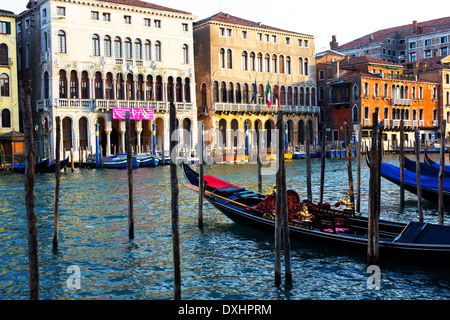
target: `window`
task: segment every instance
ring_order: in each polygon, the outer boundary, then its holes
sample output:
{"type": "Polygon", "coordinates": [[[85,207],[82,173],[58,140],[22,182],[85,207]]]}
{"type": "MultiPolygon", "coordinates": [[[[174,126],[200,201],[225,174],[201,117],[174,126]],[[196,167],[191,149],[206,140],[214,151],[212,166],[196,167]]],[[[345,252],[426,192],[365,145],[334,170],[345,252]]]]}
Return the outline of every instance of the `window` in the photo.
{"type": "Polygon", "coordinates": [[[91,11],[91,19],[94,20],[99,20],[99,12],[97,11],[91,11]]]}
{"type": "Polygon", "coordinates": [[[0,34],[11,34],[11,26],[10,22],[0,21],[0,34]]]}
{"type": "Polygon", "coordinates": [[[232,29],[227,29],[227,33],[228,37],[232,37],[232,29]]]}
{"type": "Polygon", "coordinates": [[[440,55],[443,56],[447,56],[448,54],[448,48],[446,47],[444,47],[440,49],[440,55]]]}
{"type": "Polygon", "coordinates": [[[183,63],[188,64],[189,62],[189,51],[188,46],[189,45],[185,44],[183,46],[183,63]]]}
{"type": "Polygon", "coordinates": [[[228,49],[227,54],[227,65],[228,69],[232,69],[233,67],[232,52],[232,50],[230,49],[228,49]]]}
{"type": "Polygon", "coordinates": [[[122,58],[122,43],[120,37],[115,37],[114,43],[115,57],[118,58],[122,58]]]}
{"type": "Polygon", "coordinates": [[[185,33],[186,32],[189,30],[188,25],[187,23],[183,23],[182,25],[182,29],[185,33]]]}
{"type": "Polygon", "coordinates": [[[298,39],[298,46],[301,47],[302,45],[302,39],[298,39]]]}
{"type": "Polygon", "coordinates": [[[219,35],[221,36],[225,36],[225,28],[221,27],[220,29],[219,27],[219,35]]]}
{"type": "Polygon", "coordinates": [[[67,53],[66,46],[66,35],[64,31],[60,30],[59,32],[58,30],[58,53],[67,53]]]}
{"type": "Polygon", "coordinates": [[[272,41],[273,43],[277,43],[277,36],[276,35],[272,35],[272,41]]]}
{"type": "Polygon", "coordinates": [[[144,44],[145,59],[147,60],[151,60],[151,42],[148,40],[146,40],[144,44]]]}
{"type": "Polygon", "coordinates": [[[409,60],[412,61],[416,61],[417,59],[417,53],[415,52],[411,52],[409,55],[409,60]]]}
{"type": "Polygon", "coordinates": [[[9,65],[8,48],[8,47],[5,43],[1,43],[3,44],[0,44],[0,65],[6,66],[9,65]]]}
{"type": "Polygon", "coordinates": [[[109,13],[103,13],[103,21],[105,21],[110,22],[111,20],[111,14],[109,13]]]}
{"type": "Polygon", "coordinates": [[[248,39],[248,35],[247,31],[242,31],[242,38],[244,39],[248,39]]]}
{"type": "MultiPolygon", "coordinates": [[[[304,61],[304,67],[303,72],[304,70],[304,75],[308,75],[309,73],[309,63],[308,58],[305,58],[304,61]]],[[[307,41],[306,39],[305,42],[307,41]]]]}
{"type": "Polygon", "coordinates": [[[431,39],[426,39],[425,42],[425,46],[431,46],[431,39]]]}
{"type": "Polygon", "coordinates": [[[43,38],[42,41],[42,52],[47,52],[48,50],[48,36],[47,32],[44,32],[43,38]]]}
{"type": "Polygon", "coordinates": [[[144,26],[149,27],[151,27],[151,19],[147,18],[144,18],[144,26]]]}
{"type": "Polygon", "coordinates": [[[65,16],[66,14],[66,12],[65,7],[57,7],[57,15],[60,16],[65,16]]]}
{"type": "Polygon", "coordinates": [[[415,49],[416,47],[416,42],[412,42],[410,43],[409,44],[409,48],[411,49],[415,49]]]}
{"type": "Polygon", "coordinates": [[[125,15],[124,18],[124,23],[127,24],[131,24],[131,16],[129,16],[125,15]]]}
{"type": "Polygon", "coordinates": [[[157,28],[161,28],[161,20],[154,20],[154,27],[157,28]]]}
{"type": "Polygon", "coordinates": [[[425,58],[429,58],[432,57],[432,53],[431,50],[424,50],[424,54],[425,58]]]}
{"type": "Polygon", "coordinates": [[[265,40],[266,42],[270,42],[270,35],[266,34],[265,36],[265,40]]]}
{"type": "Polygon", "coordinates": [[[160,61],[162,60],[161,49],[161,45],[160,41],[156,41],[155,44],[155,59],[156,61],[160,61]]]}
{"type": "Polygon", "coordinates": [[[10,88],[9,81],[9,77],[7,74],[4,74],[0,75],[0,96],[3,97],[9,97],[10,95],[10,91],[9,86],[10,88]]]}
{"type": "Polygon", "coordinates": [[[22,30],[22,25],[19,21],[19,23],[17,23],[16,30],[17,33],[20,33],[22,30]]]}
{"type": "Polygon", "coordinates": [[[126,38],[124,44],[125,58],[128,59],[132,59],[132,42],[130,38],[126,38]]]}
{"type": "Polygon", "coordinates": [[[308,40],[304,40],[304,47],[308,48],[309,46],[309,41],[308,40]]]}
{"type": "Polygon", "coordinates": [[[291,59],[288,55],[286,58],[286,72],[287,74],[291,74],[292,73],[291,68],[291,59]]]}
{"type": "Polygon", "coordinates": [[[242,70],[248,70],[248,53],[245,51],[243,51],[242,54],[242,70]]]}
{"type": "Polygon", "coordinates": [[[134,43],[134,47],[135,57],[136,60],[142,60],[142,44],[140,39],[136,39],[134,43]]]}
{"type": "Polygon", "coordinates": [[[92,38],[92,55],[95,56],[100,56],[100,39],[98,35],[96,34],[94,34],[92,38]]]}
{"type": "Polygon", "coordinates": [[[440,41],[441,43],[445,43],[448,42],[448,37],[446,36],[442,36],[444,37],[441,37],[440,41]]]}
{"type": "Polygon", "coordinates": [[[225,55],[225,51],[222,47],[219,52],[219,60],[220,66],[221,68],[225,68],[226,66],[225,55]]]}
{"type": "Polygon", "coordinates": [[[25,29],[28,29],[30,26],[30,19],[28,18],[26,18],[25,23],[25,29]]]}
{"type": "Polygon", "coordinates": [[[257,40],[259,41],[263,41],[263,37],[262,33],[257,33],[257,40]]]}
{"type": "Polygon", "coordinates": [[[319,80],[325,80],[325,71],[324,70],[320,70],[319,73],[319,80]]]}
{"type": "Polygon", "coordinates": [[[11,128],[11,112],[10,110],[5,108],[1,112],[1,127],[4,128],[11,128]]]}
{"type": "Polygon", "coordinates": [[[104,37],[104,54],[106,57],[110,57],[112,56],[111,43],[111,37],[107,35],[107,36],[104,37]]]}
{"type": "Polygon", "coordinates": [[[286,45],[290,45],[291,43],[290,38],[288,37],[286,37],[286,45]]]}

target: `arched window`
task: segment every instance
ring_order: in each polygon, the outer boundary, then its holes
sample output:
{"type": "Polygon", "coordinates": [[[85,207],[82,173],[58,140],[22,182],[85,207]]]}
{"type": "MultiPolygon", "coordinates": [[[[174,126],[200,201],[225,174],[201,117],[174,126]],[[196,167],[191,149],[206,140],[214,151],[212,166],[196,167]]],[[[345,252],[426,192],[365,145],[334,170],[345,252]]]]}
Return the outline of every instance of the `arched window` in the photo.
{"type": "MultiPolygon", "coordinates": [[[[123,75],[120,73],[118,73],[116,79],[116,99],[121,100],[125,100],[124,89],[124,82],[123,75]]],[[[97,79],[97,74],[96,77],[97,79]]]]}
{"type": "Polygon", "coordinates": [[[106,80],[105,84],[106,86],[105,90],[106,96],[105,98],[111,100],[115,99],[114,98],[114,83],[112,73],[108,72],[106,76],[106,80]]]}
{"type": "Polygon", "coordinates": [[[83,71],[82,73],[81,80],[81,99],[89,99],[89,76],[87,71],[83,71]]]}
{"type": "Polygon", "coordinates": [[[114,49],[115,57],[118,58],[122,58],[122,45],[121,38],[119,37],[115,37],[114,42],[114,49]]]}
{"type": "Polygon", "coordinates": [[[161,43],[160,41],[156,41],[155,44],[155,60],[158,61],[162,61],[162,52],[161,43]]]}
{"type": "Polygon", "coordinates": [[[207,106],[207,99],[206,84],[203,83],[201,87],[201,105],[202,107],[207,106]]]}
{"type": "Polygon", "coordinates": [[[96,34],[95,33],[92,37],[92,52],[93,56],[100,56],[100,39],[98,35],[96,34]]]}
{"type": "Polygon", "coordinates": [[[251,52],[250,55],[250,69],[251,71],[255,71],[256,69],[254,68],[256,68],[255,64],[256,56],[254,52],[251,52]]]}
{"type": "MultiPolygon", "coordinates": [[[[217,81],[214,81],[213,86],[213,93],[212,91],[213,97],[213,102],[219,102],[219,86],[217,81]]],[[[205,104],[206,106],[206,101],[205,104]]]]}
{"type": "Polygon", "coordinates": [[[70,74],[70,98],[73,99],[78,99],[78,76],[76,71],[74,69],[70,74]]]}
{"type": "Polygon", "coordinates": [[[25,47],[25,66],[26,68],[30,68],[31,66],[31,47],[30,43],[27,43],[25,47]]]}
{"type": "Polygon", "coordinates": [[[96,72],[95,77],[94,83],[95,91],[95,99],[103,99],[103,85],[102,76],[101,72],[96,72]]]}
{"type": "Polygon", "coordinates": [[[4,128],[11,128],[11,112],[10,110],[5,108],[1,112],[1,127],[4,128]]]}
{"type": "Polygon", "coordinates": [[[364,84],[364,95],[365,97],[369,97],[369,85],[366,81],[364,84]]]}
{"type": "Polygon", "coordinates": [[[7,74],[3,74],[1,75],[0,76],[0,96],[4,97],[8,97],[10,96],[10,92],[9,77],[7,74]]]}
{"type": "Polygon", "coordinates": [[[59,98],[63,99],[67,99],[67,84],[66,71],[64,70],[60,70],[59,75],[59,98]]]}
{"type": "Polygon", "coordinates": [[[287,95],[287,105],[292,105],[292,87],[289,86],[288,88],[287,95]]]}
{"type": "Polygon", "coordinates": [[[125,58],[128,59],[132,59],[132,42],[130,38],[126,38],[124,44],[125,54],[125,58]]]}
{"type": "Polygon", "coordinates": [[[106,57],[110,57],[112,56],[111,43],[111,37],[107,35],[104,38],[104,54],[106,57]]]}
{"type": "Polygon", "coordinates": [[[142,60],[142,43],[140,39],[136,39],[134,43],[134,49],[135,59],[138,60],[142,60]]]}
{"type": "Polygon", "coordinates": [[[58,37],[58,53],[67,53],[66,46],[66,34],[64,31],[60,30],[57,35],[58,37]]]}
{"type": "Polygon", "coordinates": [[[225,49],[221,48],[220,47],[219,56],[219,63],[221,68],[225,68],[226,66],[225,53],[225,49]]]}
{"type": "Polygon", "coordinates": [[[272,71],[273,73],[277,73],[277,57],[274,53],[274,55],[272,55],[272,71]]]}
{"type": "Polygon", "coordinates": [[[299,74],[302,75],[303,75],[303,59],[301,56],[299,59],[299,74]]]}
{"type": "Polygon", "coordinates": [[[242,54],[242,70],[248,70],[248,53],[245,51],[243,51],[242,54]]]}
{"type": "Polygon", "coordinates": [[[178,102],[182,102],[182,97],[183,99],[182,92],[182,80],[179,76],[176,80],[176,101],[178,102]]]}
{"type": "Polygon", "coordinates": [[[233,50],[229,49],[227,51],[227,65],[228,69],[232,69],[233,67],[232,51],[233,50]]]}
{"type": "Polygon", "coordinates": [[[156,78],[155,93],[156,96],[155,97],[157,101],[162,101],[162,78],[161,76],[157,76],[156,78]]]}
{"type": "Polygon", "coordinates": [[[298,88],[296,87],[294,87],[294,105],[297,106],[299,105],[298,92],[298,88]]]}
{"type": "Polygon", "coordinates": [[[183,55],[183,62],[184,64],[188,64],[189,62],[189,49],[187,44],[184,44],[183,47],[183,53],[182,51],[183,55]]]}
{"type": "Polygon", "coordinates": [[[0,65],[6,66],[4,65],[9,65],[8,48],[8,47],[5,43],[1,43],[3,44],[0,44],[0,65]]]}
{"type": "Polygon", "coordinates": [[[282,55],[280,55],[279,60],[279,73],[285,73],[284,66],[284,56],[282,55]]]}
{"type": "Polygon", "coordinates": [[[262,55],[263,54],[259,53],[257,55],[257,71],[262,72],[263,70],[263,60],[262,55]]]}
{"type": "Polygon", "coordinates": [[[304,61],[304,67],[303,72],[304,70],[304,75],[308,75],[309,73],[309,62],[308,58],[305,58],[304,61]]]}
{"type": "Polygon", "coordinates": [[[291,60],[290,56],[287,56],[286,59],[286,72],[287,74],[291,74],[292,73],[291,66],[291,60]]]}
{"type": "Polygon", "coordinates": [[[44,75],[44,99],[49,99],[49,89],[50,91],[49,84],[50,86],[49,81],[49,76],[48,72],[45,72],[44,75]]]}
{"type": "Polygon", "coordinates": [[[148,40],[146,40],[144,44],[145,59],[147,60],[151,60],[151,42],[148,40]]]}
{"type": "Polygon", "coordinates": [[[264,57],[265,67],[265,72],[270,72],[270,56],[267,52],[264,57]]]}
{"type": "Polygon", "coordinates": [[[184,88],[185,102],[187,103],[191,103],[191,91],[190,80],[191,79],[187,78],[185,80],[184,88]]]}

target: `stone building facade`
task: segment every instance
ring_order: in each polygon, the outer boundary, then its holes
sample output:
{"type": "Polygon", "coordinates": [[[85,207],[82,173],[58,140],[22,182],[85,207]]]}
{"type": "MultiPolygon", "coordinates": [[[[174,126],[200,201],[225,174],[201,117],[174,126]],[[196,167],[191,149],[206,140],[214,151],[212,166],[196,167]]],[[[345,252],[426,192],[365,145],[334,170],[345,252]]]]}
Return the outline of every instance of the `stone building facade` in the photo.
{"type": "Polygon", "coordinates": [[[77,1],[47,0],[30,1],[27,10],[18,15],[17,23],[21,30],[19,40],[20,78],[32,80],[33,88],[32,102],[35,109],[35,124],[43,123],[46,140],[50,144],[53,155],[55,139],[54,126],[56,117],[61,116],[63,150],[74,148],[76,161],[79,148],[95,149],[95,130],[98,122],[100,143],[104,155],[125,151],[125,121],[113,117],[114,108],[154,109],[154,119],[131,120],[132,142],[136,151],[152,150],[152,136],[155,129],[157,150],[164,145],[167,151],[169,146],[169,101],[173,101],[176,108],[179,127],[192,133],[179,138],[191,149],[197,139],[197,109],[195,99],[195,82],[193,46],[193,22],[195,18],[191,13],[155,5],[142,1],[99,0],[77,1]]]}

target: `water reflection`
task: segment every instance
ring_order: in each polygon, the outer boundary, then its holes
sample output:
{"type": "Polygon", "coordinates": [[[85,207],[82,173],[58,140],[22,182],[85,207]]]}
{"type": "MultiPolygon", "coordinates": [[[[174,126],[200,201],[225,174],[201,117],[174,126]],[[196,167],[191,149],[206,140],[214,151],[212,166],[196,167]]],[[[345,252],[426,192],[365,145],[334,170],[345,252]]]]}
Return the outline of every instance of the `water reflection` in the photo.
{"type": "MultiPolygon", "coordinates": [[[[77,170],[62,174],[60,198],[60,240],[58,253],[52,253],[54,176],[48,173],[36,176],[36,200],[38,220],[41,280],[41,298],[46,299],[172,299],[173,281],[169,171],[167,167],[134,169],[135,240],[128,241],[127,200],[127,174],[125,170],[77,170]],[[74,291],[66,288],[67,268],[75,264],[81,268],[81,289],[74,291]]],[[[450,298],[450,281],[447,268],[413,264],[382,257],[382,290],[367,290],[365,253],[348,252],[343,248],[331,248],[292,240],[292,268],[294,279],[293,288],[275,288],[273,284],[273,236],[234,224],[209,204],[204,205],[204,231],[197,229],[197,195],[181,186],[184,181],[180,171],[180,229],[182,268],[182,299],[443,299],[450,298]]],[[[0,299],[28,299],[28,268],[26,228],[23,187],[23,176],[17,175],[0,176],[0,299]]],[[[402,210],[399,205],[398,187],[382,178],[382,218],[398,221],[417,220],[416,197],[406,191],[406,206],[402,210]]],[[[348,192],[347,172],[344,160],[330,158],[327,162],[325,200],[333,204],[348,192]]],[[[211,174],[253,190],[257,190],[256,165],[213,165],[206,168],[206,174],[211,174]]],[[[288,186],[297,190],[303,199],[306,194],[305,160],[295,160],[286,163],[288,186]]],[[[367,212],[368,170],[363,164],[361,212],[367,212]]],[[[424,201],[425,221],[438,222],[437,204],[424,201]]],[[[312,181],[317,182],[320,177],[320,159],[312,159],[312,181]]],[[[275,183],[275,177],[265,175],[263,182],[265,192],[275,183]]],[[[313,183],[313,193],[316,198],[319,190],[318,183],[313,183]]],[[[386,162],[398,163],[397,157],[385,157],[386,162]]]]}

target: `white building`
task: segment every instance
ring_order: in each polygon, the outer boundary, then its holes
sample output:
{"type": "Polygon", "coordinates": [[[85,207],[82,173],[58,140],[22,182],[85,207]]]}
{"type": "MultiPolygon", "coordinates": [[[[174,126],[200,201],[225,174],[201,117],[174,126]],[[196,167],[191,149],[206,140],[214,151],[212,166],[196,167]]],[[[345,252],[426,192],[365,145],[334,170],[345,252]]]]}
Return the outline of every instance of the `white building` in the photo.
{"type": "MultiPolygon", "coordinates": [[[[169,101],[173,98],[180,127],[192,132],[192,136],[184,135],[179,139],[193,149],[197,140],[197,109],[195,101],[195,87],[192,26],[195,16],[189,13],[140,1],[102,0],[73,1],[69,0],[30,0],[26,11],[22,12],[17,18],[19,54],[19,67],[21,79],[32,79],[33,93],[32,102],[35,107],[35,123],[45,126],[47,141],[50,141],[52,153],[55,145],[55,117],[61,116],[63,149],[67,151],[73,146],[76,162],[80,147],[95,150],[95,129],[98,120],[100,133],[99,137],[104,155],[124,152],[125,134],[125,121],[113,118],[113,108],[154,108],[154,120],[131,120],[132,142],[136,150],[152,150],[153,127],[156,127],[156,146],[159,151],[163,144],[169,150],[169,101]]],[[[37,153],[45,148],[41,144],[37,153]]]]}

